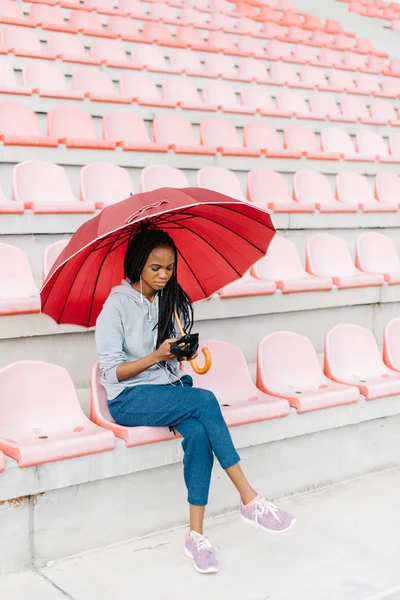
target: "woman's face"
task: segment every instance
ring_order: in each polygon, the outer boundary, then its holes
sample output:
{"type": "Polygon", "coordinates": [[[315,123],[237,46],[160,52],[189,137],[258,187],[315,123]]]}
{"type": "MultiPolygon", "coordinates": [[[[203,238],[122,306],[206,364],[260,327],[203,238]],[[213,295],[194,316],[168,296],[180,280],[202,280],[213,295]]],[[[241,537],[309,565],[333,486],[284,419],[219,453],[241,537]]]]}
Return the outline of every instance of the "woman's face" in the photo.
{"type": "Polygon", "coordinates": [[[173,249],[169,247],[158,247],[151,252],[145,264],[141,275],[143,282],[149,286],[155,292],[162,290],[166,285],[172,276],[175,263],[175,253],[173,249]]]}

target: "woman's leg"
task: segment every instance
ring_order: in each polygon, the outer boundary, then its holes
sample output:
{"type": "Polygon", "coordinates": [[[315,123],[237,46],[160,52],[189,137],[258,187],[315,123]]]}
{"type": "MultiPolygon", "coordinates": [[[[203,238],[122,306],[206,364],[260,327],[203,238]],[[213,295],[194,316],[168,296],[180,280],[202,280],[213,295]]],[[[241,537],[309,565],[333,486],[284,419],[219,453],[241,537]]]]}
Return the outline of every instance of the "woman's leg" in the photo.
{"type": "Polygon", "coordinates": [[[258,494],[252,487],[246,478],[239,464],[237,464],[225,470],[227,474],[238,491],[240,495],[243,504],[246,505],[253,501],[258,495],[258,494]]]}

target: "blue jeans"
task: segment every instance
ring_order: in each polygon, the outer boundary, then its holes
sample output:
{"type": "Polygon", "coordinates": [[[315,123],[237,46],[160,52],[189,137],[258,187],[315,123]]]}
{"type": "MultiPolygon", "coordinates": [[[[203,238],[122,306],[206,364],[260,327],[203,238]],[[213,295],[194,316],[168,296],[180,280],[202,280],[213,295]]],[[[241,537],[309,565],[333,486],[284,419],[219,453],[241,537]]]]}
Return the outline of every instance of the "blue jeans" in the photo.
{"type": "Polygon", "coordinates": [[[233,444],[229,430],[223,417],[218,401],[212,392],[192,387],[193,382],[190,376],[186,375],[181,378],[182,386],[178,381],[172,385],[140,385],[126,388],[114,399],[108,403],[111,415],[118,424],[125,426],[168,426],[177,430],[183,437],[182,447],[184,451],[184,477],[188,492],[188,503],[201,506],[207,505],[214,453],[222,468],[226,469],[238,463],[240,458],[233,444]]]}

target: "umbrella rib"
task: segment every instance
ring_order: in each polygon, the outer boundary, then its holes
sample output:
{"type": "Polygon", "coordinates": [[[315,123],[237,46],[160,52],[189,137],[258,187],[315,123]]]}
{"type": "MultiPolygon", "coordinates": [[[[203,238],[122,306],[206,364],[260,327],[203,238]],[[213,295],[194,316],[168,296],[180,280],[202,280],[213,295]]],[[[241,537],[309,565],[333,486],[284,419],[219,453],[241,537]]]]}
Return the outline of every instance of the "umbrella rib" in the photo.
{"type": "Polygon", "coordinates": [[[179,251],[179,254],[182,259],[187,266],[196,281],[201,289],[204,295],[207,296],[206,292],[203,286],[199,280],[197,276],[194,272],[183,254],[179,251]]]}

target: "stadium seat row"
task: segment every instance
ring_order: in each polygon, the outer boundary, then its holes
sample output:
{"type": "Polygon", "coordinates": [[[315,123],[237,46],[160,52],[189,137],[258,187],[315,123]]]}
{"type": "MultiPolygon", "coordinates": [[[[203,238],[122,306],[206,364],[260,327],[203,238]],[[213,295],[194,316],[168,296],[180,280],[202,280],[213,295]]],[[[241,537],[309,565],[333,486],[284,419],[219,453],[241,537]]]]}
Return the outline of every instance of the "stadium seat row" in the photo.
{"type": "Polygon", "coordinates": [[[72,107],[56,107],[47,113],[47,136],[41,134],[35,112],[15,103],[0,102],[0,140],[5,145],[54,147],[63,144],[68,148],[91,148],[99,150],[114,150],[117,146],[127,151],[150,152],[166,152],[170,150],[179,154],[215,155],[256,157],[261,155],[294,158],[306,157],[312,159],[335,160],[396,163],[400,161],[400,131],[390,133],[388,148],[383,137],[374,131],[364,130],[357,133],[356,138],[357,148],[347,131],[331,127],[322,129],[320,142],[312,129],[299,125],[289,125],[284,130],[284,148],[276,130],[265,121],[252,121],[244,126],[242,141],[234,124],[229,121],[217,118],[203,119],[200,124],[200,143],[196,138],[192,123],[177,113],[156,115],[152,123],[154,142],[150,137],[144,120],[133,113],[121,112],[106,113],[103,118],[103,140],[98,137],[92,117],[85,111],[72,107]]]}
{"type": "MultiPolygon", "coordinates": [[[[293,193],[289,189],[286,181],[280,173],[261,168],[250,171],[247,177],[247,197],[243,192],[237,173],[221,167],[209,166],[197,171],[196,182],[199,187],[210,189],[241,200],[253,202],[262,208],[279,213],[311,213],[317,210],[322,213],[354,213],[360,210],[366,212],[396,212],[400,204],[400,178],[397,174],[382,171],[375,176],[373,191],[366,177],[356,172],[342,171],[336,176],[335,195],[326,176],[312,170],[300,170],[293,175],[293,193]]],[[[0,188],[0,214],[22,214],[25,209],[32,209],[35,214],[92,213],[97,209],[125,199],[132,193],[137,193],[128,171],[121,167],[107,163],[93,163],[81,168],[80,185],[80,199],[74,194],[65,169],[50,162],[33,160],[20,163],[14,167],[12,180],[13,188],[13,200],[9,200],[0,188]]],[[[141,170],[141,192],[148,192],[160,187],[189,188],[191,184],[182,170],[166,165],[153,165],[141,170]]]]}
{"type": "Polygon", "coordinates": [[[162,70],[166,72],[176,72],[172,61],[167,64],[159,46],[164,45],[181,49],[189,48],[206,52],[221,52],[227,55],[242,57],[256,56],[261,59],[274,61],[279,60],[301,64],[308,64],[321,67],[334,67],[345,70],[379,74],[394,74],[386,58],[373,54],[361,54],[354,51],[341,51],[325,47],[317,48],[297,42],[293,44],[274,39],[265,42],[265,47],[259,38],[241,36],[237,47],[228,34],[221,31],[210,31],[207,41],[202,37],[200,31],[190,27],[180,28],[183,39],[162,40],[158,38],[148,43],[134,43],[129,47],[130,57],[128,57],[124,44],[113,39],[94,37],[90,45],[90,55],[87,56],[85,47],[78,35],[64,32],[48,35],[46,50],[42,48],[40,40],[33,29],[16,26],[5,26],[0,31],[0,53],[9,53],[19,56],[52,60],[60,57],[63,61],[93,64],[105,64],[109,66],[134,69],[143,68],[162,70]],[[202,41],[193,42],[194,32],[198,33],[202,41]],[[153,42],[158,44],[153,47],[153,42]]]}
{"type": "MultiPolygon", "coordinates": [[[[269,334],[259,343],[257,357],[257,387],[252,381],[245,358],[240,348],[225,342],[210,340],[202,342],[210,349],[213,359],[212,369],[201,377],[185,367],[194,378],[194,384],[213,391],[219,401],[228,427],[288,416],[291,405],[300,413],[358,402],[361,394],[368,400],[400,394],[400,319],[395,319],[386,326],[384,336],[383,361],[375,339],[369,330],[350,324],[337,325],[327,333],[325,341],[324,373],[321,368],[315,351],[310,340],[298,334],[284,331],[269,334]]],[[[7,366],[0,371],[0,471],[4,470],[4,458],[1,451],[18,461],[20,468],[111,450],[115,447],[115,436],[124,440],[129,447],[171,439],[173,435],[169,428],[127,427],[115,424],[109,412],[105,392],[99,381],[100,370],[97,363],[93,366],[91,381],[91,421],[83,414],[71,377],[65,369],[57,365],[36,361],[21,361],[7,366]]]]}
{"type": "MultiPolygon", "coordinates": [[[[321,234],[312,236],[307,240],[306,253],[306,269],[303,265],[293,241],[276,235],[266,256],[253,266],[243,278],[231,284],[220,291],[221,298],[243,297],[274,294],[278,289],[283,293],[288,293],[330,290],[335,286],[339,289],[343,289],[383,285],[385,281],[389,284],[400,284],[400,258],[394,242],[388,237],[382,234],[372,232],[361,235],[357,240],[356,261],[355,265],[345,241],[335,235],[321,234]]],[[[27,257],[21,249],[7,244],[0,244],[0,315],[24,314],[40,312],[39,292],[34,282],[27,257]]],[[[54,262],[69,241],[64,239],[47,246],[43,258],[43,280],[46,278],[54,262]]]]}

